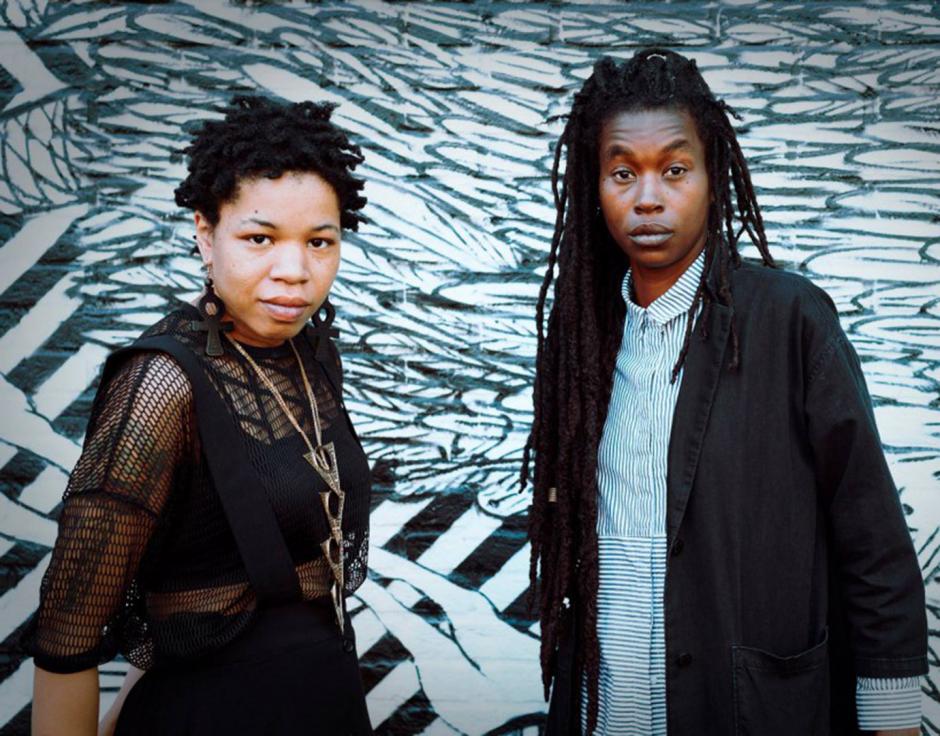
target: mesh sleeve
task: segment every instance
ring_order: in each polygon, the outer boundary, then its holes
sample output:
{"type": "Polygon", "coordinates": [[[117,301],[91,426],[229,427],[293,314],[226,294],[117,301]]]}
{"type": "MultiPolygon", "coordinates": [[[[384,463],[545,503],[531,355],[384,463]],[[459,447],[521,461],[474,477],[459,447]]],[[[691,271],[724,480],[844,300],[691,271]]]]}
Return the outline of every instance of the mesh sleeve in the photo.
{"type": "Polygon", "coordinates": [[[193,433],[192,389],[184,372],[170,357],[155,352],[132,355],[97,394],[81,456],[71,475],[64,498],[57,539],[50,564],[42,582],[40,606],[31,645],[37,666],[53,672],[75,672],[92,667],[115,656],[123,622],[135,607],[135,576],[174,483],[175,472],[187,456],[193,433]]]}

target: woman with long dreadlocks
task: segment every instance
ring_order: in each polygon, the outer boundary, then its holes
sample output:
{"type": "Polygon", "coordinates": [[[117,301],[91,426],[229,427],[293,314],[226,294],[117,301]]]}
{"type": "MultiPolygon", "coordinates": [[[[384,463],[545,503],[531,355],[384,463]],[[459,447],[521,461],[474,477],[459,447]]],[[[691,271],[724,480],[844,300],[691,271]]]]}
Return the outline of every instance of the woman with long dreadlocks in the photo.
{"type": "Polygon", "coordinates": [[[533,581],[539,578],[543,681],[552,691],[548,733],[635,734],[775,734],[920,733],[919,676],[927,671],[924,592],[918,564],[879,439],[862,373],[830,299],[805,278],[774,269],[752,183],[725,104],[714,97],[693,62],[668,50],[647,49],[625,62],[602,58],[578,94],[557,147],[552,177],[557,216],[547,272],[538,301],[538,344],[534,424],[526,450],[523,484],[534,452],[534,494],[530,525],[533,581]],[[744,232],[757,247],[763,264],[744,263],[736,245],[744,232]],[[553,279],[556,285],[545,334],[545,304],[553,279]]]}

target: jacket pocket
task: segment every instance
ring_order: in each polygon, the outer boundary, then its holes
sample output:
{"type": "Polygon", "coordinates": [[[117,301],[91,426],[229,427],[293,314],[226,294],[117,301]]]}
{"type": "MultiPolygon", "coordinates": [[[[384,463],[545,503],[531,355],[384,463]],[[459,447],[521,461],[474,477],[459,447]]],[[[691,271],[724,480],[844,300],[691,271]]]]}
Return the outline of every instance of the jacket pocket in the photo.
{"type": "Polygon", "coordinates": [[[827,736],[829,732],[829,697],[828,634],[826,630],[820,643],[809,649],[794,656],[782,657],[754,648],[736,645],[732,647],[735,733],[741,736],[827,736]]]}

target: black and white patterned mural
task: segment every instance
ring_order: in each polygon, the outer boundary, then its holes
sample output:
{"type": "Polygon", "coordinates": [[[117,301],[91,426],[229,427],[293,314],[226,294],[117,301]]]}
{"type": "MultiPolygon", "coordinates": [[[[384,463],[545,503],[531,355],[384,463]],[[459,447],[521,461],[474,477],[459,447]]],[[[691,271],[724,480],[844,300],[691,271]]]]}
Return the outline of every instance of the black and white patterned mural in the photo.
{"type": "MultiPolygon", "coordinates": [[[[290,100],[313,99],[340,102],[335,118],[365,149],[369,224],[344,241],[343,263],[333,297],[341,322],[350,408],[377,471],[369,578],[353,602],[369,708],[379,734],[538,734],[545,713],[537,664],[538,632],[526,610],[528,554],[524,531],[527,499],[515,486],[531,407],[535,299],[554,219],[549,183],[551,149],[572,96],[600,53],[630,56],[638,45],[664,44],[694,56],[712,87],[743,114],[742,139],[762,202],[773,252],[789,269],[799,269],[831,294],[863,363],[883,439],[922,565],[932,629],[940,628],[940,161],[940,12],[932,2],[815,3],[423,2],[60,2],[10,0],[0,3],[0,462],[0,731],[27,732],[33,667],[10,646],[37,606],[38,588],[55,536],[58,504],[79,449],[99,370],[107,354],[200,288],[199,261],[190,254],[192,225],[173,203],[172,190],[182,175],[180,127],[236,92],[261,90],[290,100]]],[[[925,730],[940,735],[939,669],[925,683],[925,730]]],[[[116,662],[102,668],[103,702],[113,698],[127,664],[116,662]]]]}

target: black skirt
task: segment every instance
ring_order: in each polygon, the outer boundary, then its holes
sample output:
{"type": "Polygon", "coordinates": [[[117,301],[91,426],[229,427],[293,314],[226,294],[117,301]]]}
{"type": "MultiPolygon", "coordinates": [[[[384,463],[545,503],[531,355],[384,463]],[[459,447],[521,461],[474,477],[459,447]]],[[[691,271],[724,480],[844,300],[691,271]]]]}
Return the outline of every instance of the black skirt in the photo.
{"type": "Polygon", "coordinates": [[[130,691],[122,708],[114,736],[257,734],[276,736],[364,736],[372,733],[359,671],[353,631],[348,619],[342,636],[333,618],[331,605],[319,602],[294,604],[260,610],[250,628],[229,645],[207,657],[184,665],[159,666],[147,671],[130,691]]]}

